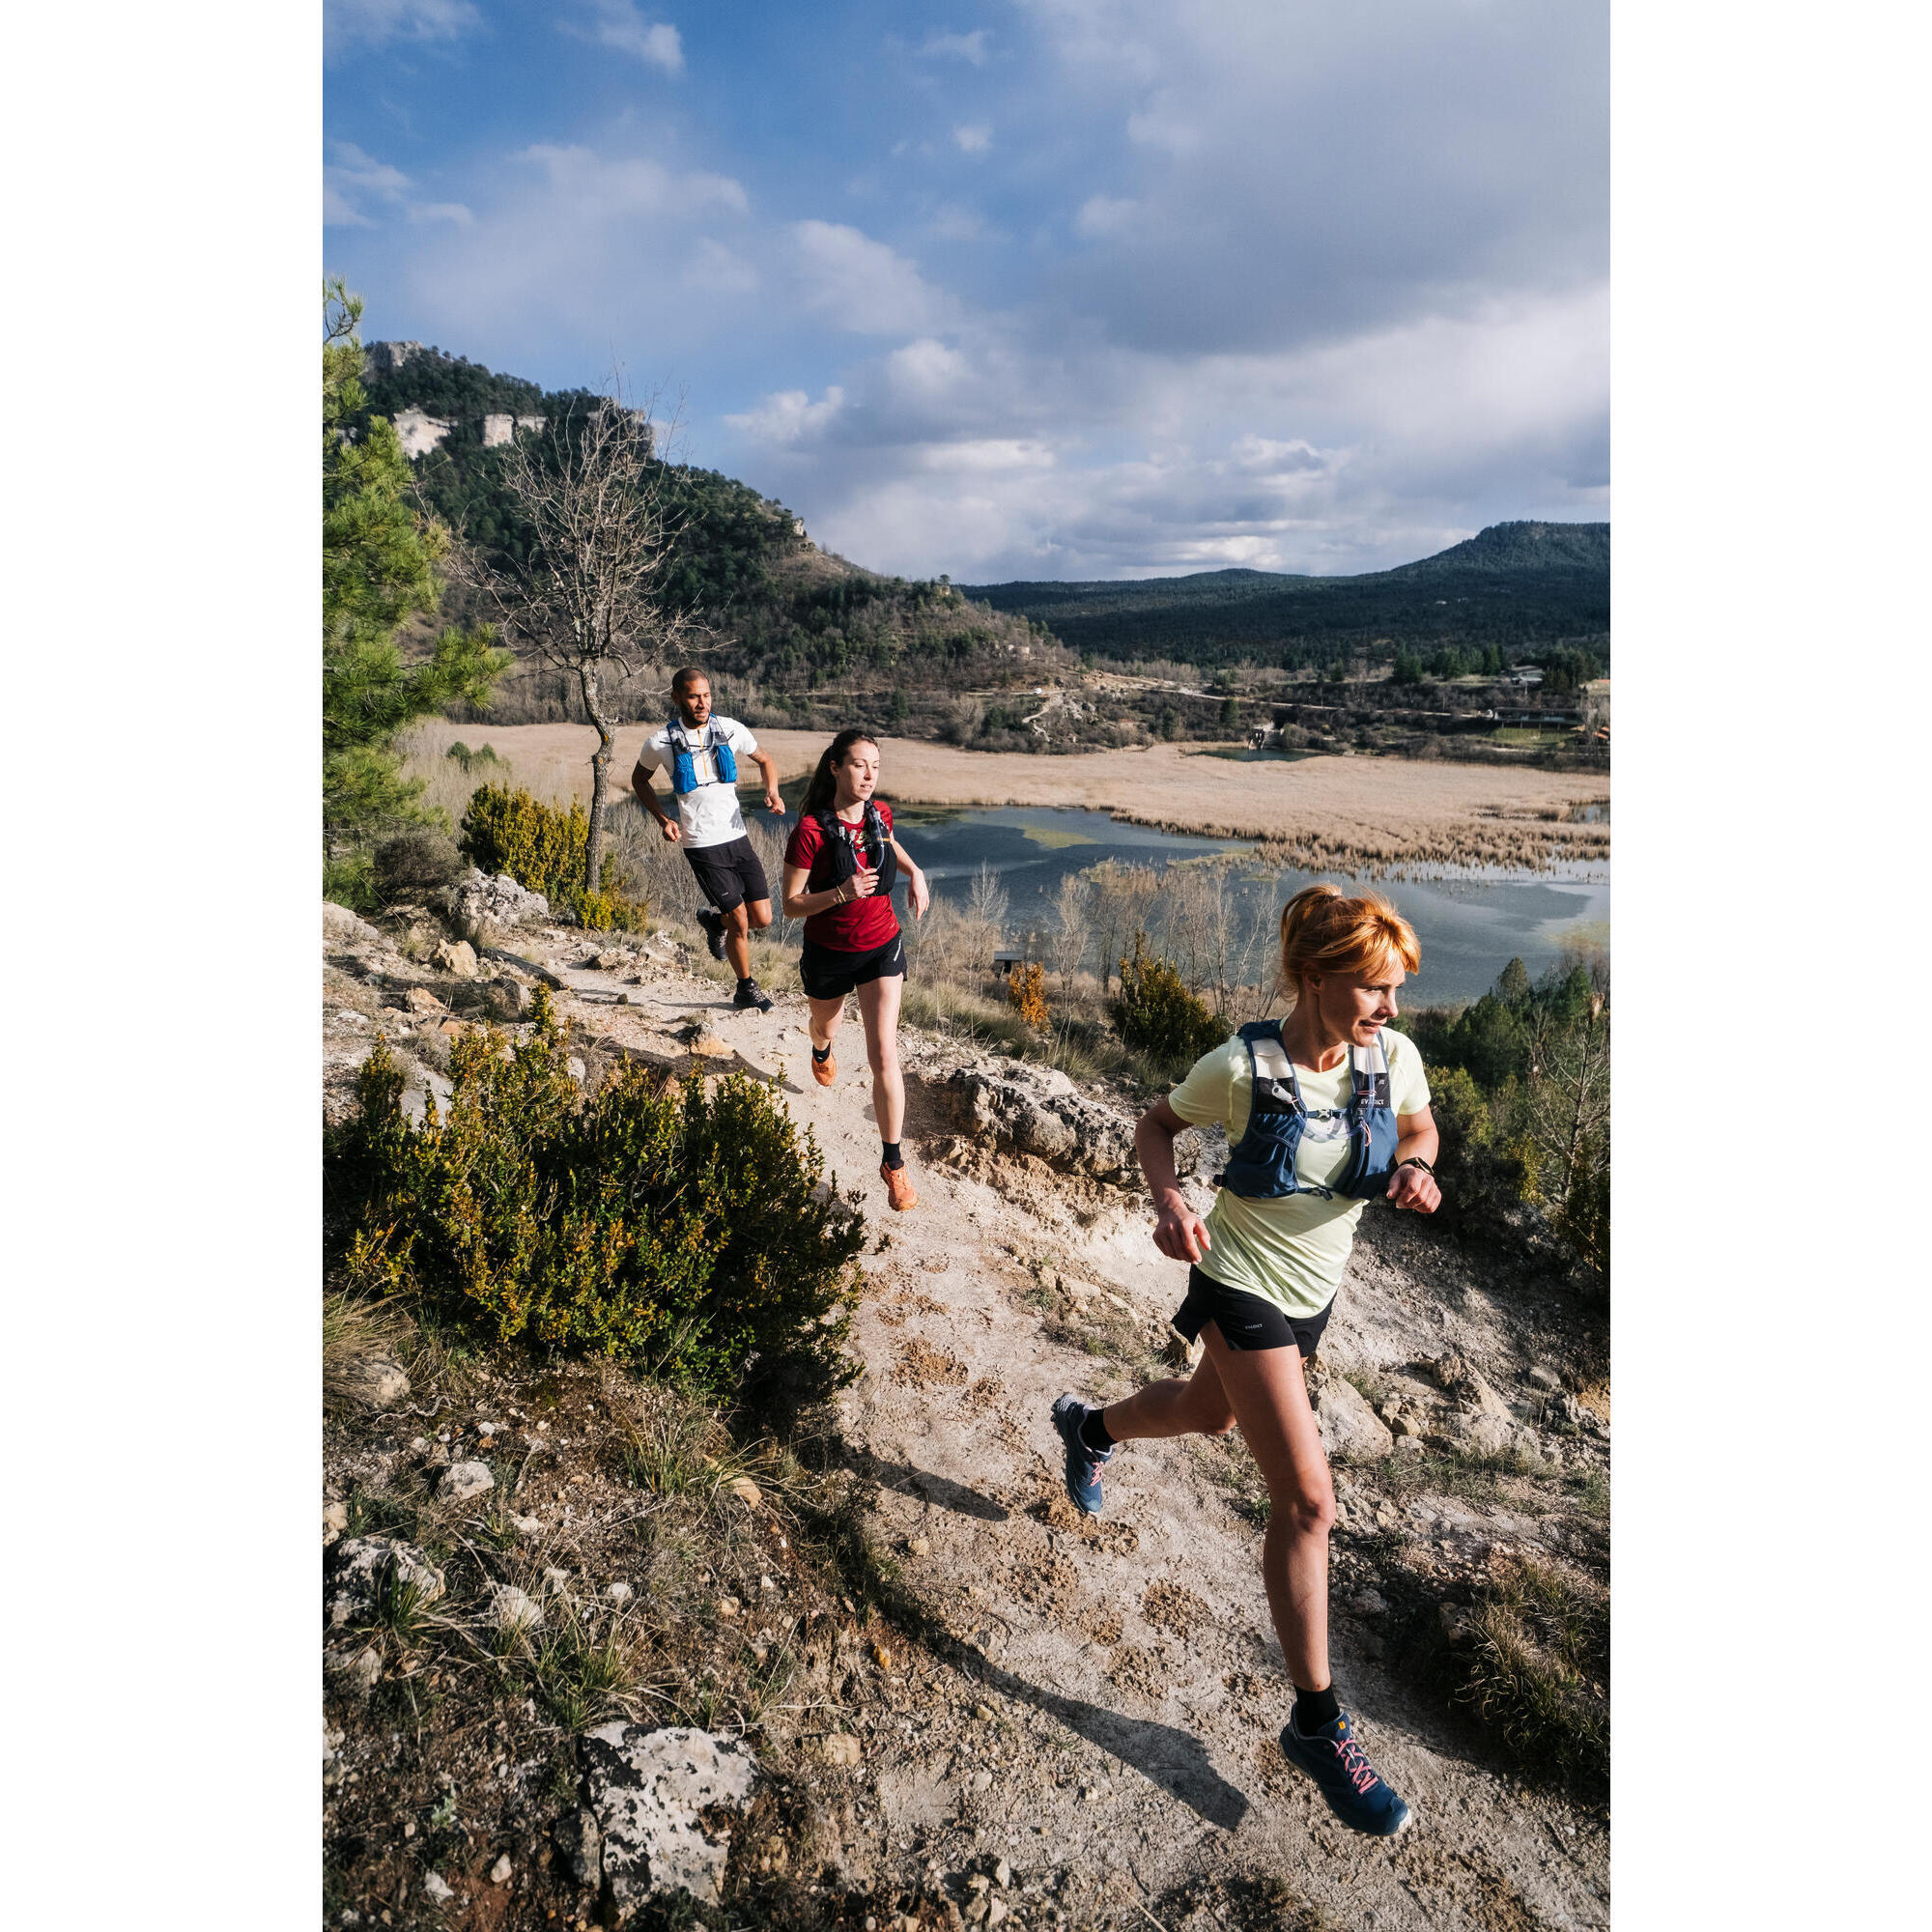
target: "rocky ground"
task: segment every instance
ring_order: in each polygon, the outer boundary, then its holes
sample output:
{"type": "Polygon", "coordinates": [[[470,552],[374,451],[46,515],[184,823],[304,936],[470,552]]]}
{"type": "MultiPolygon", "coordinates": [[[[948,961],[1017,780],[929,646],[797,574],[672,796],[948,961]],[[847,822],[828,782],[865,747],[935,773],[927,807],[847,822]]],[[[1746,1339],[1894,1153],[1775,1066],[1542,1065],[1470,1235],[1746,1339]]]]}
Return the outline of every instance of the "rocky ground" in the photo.
{"type": "MultiPolygon", "coordinates": [[[[1445,1694],[1478,1593],[1502,1561],[1532,1554],[1597,1588],[1607,1577],[1606,1323],[1557,1282],[1478,1264],[1411,1220],[1371,1208],[1315,1379],[1341,1501],[1335,1551],[1335,1679],[1417,1823],[1390,1845],[1346,1833],[1274,1744],[1291,1699],[1257,1573],[1264,1492],[1237,1437],[1129,1446],[1108,1467],[1106,1514],[1083,1520],[1065,1499],[1048,1406],[1065,1388],[1108,1399],[1163,1371],[1185,1270],[1151,1248],[1123,1100],[961,1041],[907,1031],[908,1154],[923,1200],[910,1215],[886,1211],[860,1031],[848,1022],[834,1088],[810,1081],[803,999],[784,988],[770,1014],[743,1014],[669,936],[596,944],[480,883],[454,922],[403,914],[379,932],[334,908],[325,918],[325,1112],[338,1118],[378,1030],[404,1058],[413,1108],[440,1095],[453,1032],[526,1011],[535,983],[552,981],[586,1084],[628,1057],[699,1073],[741,1065],[775,1083],[879,1236],[853,1335],[865,1371],[810,1443],[749,1456],[611,1367],[469,1355],[373,1321],[357,1347],[339,1348],[325,1446],[327,1923],[496,1927],[624,1923],[1106,1926],[1590,1927],[1607,1924],[1607,1812],[1521,1775],[1445,1694]],[[599,1702],[599,1654],[649,1659],[626,1700],[599,1702]]],[[[1218,1149],[1193,1149],[1202,1201],[1218,1149]]]]}

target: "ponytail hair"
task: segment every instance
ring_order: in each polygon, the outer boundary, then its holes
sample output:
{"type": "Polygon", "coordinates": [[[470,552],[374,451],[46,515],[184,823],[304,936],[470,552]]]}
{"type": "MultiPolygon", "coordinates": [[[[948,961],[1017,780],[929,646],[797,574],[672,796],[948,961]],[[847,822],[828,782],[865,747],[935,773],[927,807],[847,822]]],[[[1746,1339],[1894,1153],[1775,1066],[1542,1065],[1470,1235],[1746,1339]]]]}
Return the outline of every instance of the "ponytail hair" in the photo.
{"type": "Polygon", "coordinates": [[[1420,970],[1420,947],[1413,929],[1390,901],[1372,892],[1350,899],[1332,884],[1319,883],[1303,889],[1289,900],[1280,917],[1281,967],[1284,985],[1291,997],[1298,995],[1303,976],[1310,973],[1376,977],[1394,959],[1409,974],[1420,970]]]}
{"type": "Polygon", "coordinates": [[[843,763],[854,746],[861,743],[870,744],[877,750],[876,741],[869,732],[862,728],[852,727],[838,732],[821,754],[806,791],[800,809],[801,817],[809,817],[832,810],[836,799],[836,782],[834,768],[843,763]]]}

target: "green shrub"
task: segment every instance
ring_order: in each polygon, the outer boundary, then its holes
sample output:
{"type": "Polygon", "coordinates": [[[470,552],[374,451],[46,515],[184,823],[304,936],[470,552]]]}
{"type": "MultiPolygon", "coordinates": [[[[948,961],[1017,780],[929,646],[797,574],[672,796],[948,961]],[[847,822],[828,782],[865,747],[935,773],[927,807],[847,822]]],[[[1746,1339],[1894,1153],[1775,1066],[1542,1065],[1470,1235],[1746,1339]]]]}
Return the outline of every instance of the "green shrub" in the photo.
{"type": "Polygon", "coordinates": [[[1511,1211],[1531,1197],[1534,1177],[1521,1144],[1506,1132],[1515,1091],[1493,1097],[1486,1096],[1468,1072],[1460,1066],[1432,1071],[1430,1107],[1441,1140],[1435,1167],[1443,1197],[1437,1219],[1461,1232],[1492,1236],[1508,1231],[1511,1211]]]}
{"type": "Polygon", "coordinates": [[[1132,954],[1120,962],[1121,995],[1111,1010],[1123,1044],[1165,1062],[1193,1061],[1227,1039],[1231,1029],[1188,990],[1171,962],[1147,952],[1144,934],[1136,932],[1132,954]]]}
{"type": "Polygon", "coordinates": [[[605,856],[597,891],[585,891],[584,853],[588,833],[588,814],[582,803],[574,800],[566,811],[542,802],[522,787],[485,785],[473,793],[462,822],[462,852],[475,865],[491,875],[507,873],[527,889],[544,895],[555,910],[574,913],[587,928],[642,930],[648,918],[646,904],[627,895],[627,882],[611,854],[605,856]]]}
{"type": "Polygon", "coordinates": [[[445,751],[445,757],[456,762],[466,775],[478,765],[501,766],[507,764],[488,743],[473,751],[463,741],[455,741],[445,751]]]}
{"type": "Polygon", "coordinates": [[[498,1032],[470,1032],[451,1047],[452,1101],[413,1128],[401,1109],[403,1075],[381,1040],[358,1075],[358,1114],[329,1135],[325,1163],[326,1208],[351,1293],[411,1295],[442,1318],[545,1352],[575,1349],[621,1358],[715,1394],[752,1372],[808,1401],[851,1378],[839,1348],[855,1296],[849,1265],[864,1244],[864,1221],[819,1185],[823,1157],[763,1087],[740,1075],[678,1084],[632,1067],[585,1101],[565,1071],[565,1048],[548,995],[539,989],[527,1037],[509,1048],[498,1032]]]}
{"type": "Polygon", "coordinates": [[[454,883],[463,873],[465,864],[453,840],[444,833],[429,828],[412,829],[377,845],[373,859],[373,885],[379,900],[385,905],[422,895],[454,883]]]}
{"type": "Polygon", "coordinates": [[[462,821],[462,851],[472,863],[491,876],[507,873],[523,886],[558,903],[582,893],[588,820],[584,805],[574,800],[566,812],[544,803],[522,787],[484,785],[474,792],[462,821]]]}
{"type": "Polygon", "coordinates": [[[1599,1795],[1608,1787],[1608,1600],[1601,1588],[1536,1559],[1511,1558],[1503,1564],[1475,1605],[1469,1653],[1457,1695],[1493,1732],[1518,1763],[1599,1795]]]}

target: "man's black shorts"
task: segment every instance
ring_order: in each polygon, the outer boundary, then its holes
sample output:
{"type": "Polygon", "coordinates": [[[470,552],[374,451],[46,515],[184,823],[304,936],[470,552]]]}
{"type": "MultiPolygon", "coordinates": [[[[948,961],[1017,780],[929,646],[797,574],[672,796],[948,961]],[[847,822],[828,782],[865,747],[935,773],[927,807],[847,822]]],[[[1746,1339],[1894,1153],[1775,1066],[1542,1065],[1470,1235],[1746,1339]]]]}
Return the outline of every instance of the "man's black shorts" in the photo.
{"type": "Polygon", "coordinates": [[[1305,1359],[1313,1359],[1334,1305],[1332,1300],[1313,1317],[1292,1318],[1274,1304],[1254,1293],[1223,1284],[1194,1266],[1190,1268],[1185,1301],[1172,1319],[1172,1325],[1191,1344],[1211,1318],[1231,1350],[1252,1351],[1295,1346],[1305,1359]]]}
{"type": "Polygon", "coordinates": [[[860,985],[882,978],[905,975],[906,967],[902,934],[896,934],[887,945],[866,952],[849,952],[821,946],[808,940],[803,943],[799,970],[806,994],[812,999],[843,999],[860,985]]]}
{"type": "Polygon", "coordinates": [[[746,901],[754,902],[770,899],[770,887],[761,863],[748,837],[714,845],[686,849],[685,855],[706,900],[719,911],[728,911],[746,901]]]}

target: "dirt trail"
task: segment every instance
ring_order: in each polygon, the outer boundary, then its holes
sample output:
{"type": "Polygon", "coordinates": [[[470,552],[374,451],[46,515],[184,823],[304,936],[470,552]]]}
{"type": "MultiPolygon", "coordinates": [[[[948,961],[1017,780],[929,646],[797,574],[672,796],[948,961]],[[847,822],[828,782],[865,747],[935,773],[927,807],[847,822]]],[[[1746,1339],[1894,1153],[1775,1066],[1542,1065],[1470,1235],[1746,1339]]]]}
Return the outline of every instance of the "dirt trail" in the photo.
{"type": "MultiPolygon", "coordinates": [[[[992,1168],[998,1186],[944,1160],[947,1130],[929,1097],[947,1068],[976,1055],[910,1032],[903,1042],[913,1098],[906,1150],[923,1199],[909,1215],[886,1211],[863,1042],[854,1013],[838,1040],[841,1073],[829,1091],[810,1081],[804,1005],[794,989],[767,1015],[734,1012],[725,988],[667,970],[621,989],[632,1004],[564,1002],[591,1034],[645,1047],[696,1014],[755,1066],[781,1077],[793,1118],[811,1128],[841,1186],[861,1188],[869,1221],[888,1235],[855,1330],[867,1373],[842,1399],[843,1427],[854,1460],[878,1485],[879,1535],[933,1619],[972,1648],[988,1719],[900,1704],[867,1743],[877,1815],[855,1819],[853,1855],[882,1874],[1003,1854],[1017,1871],[1073,1867],[1117,1900],[1122,1922],[1221,1924],[1206,1906],[1181,1918],[1170,1903],[1203,1877],[1277,1878],[1332,1924],[1353,1927],[1594,1927],[1607,1924],[1607,1820],[1473,1762],[1465,1740],[1378,1666],[1379,1639],[1348,1610],[1351,1557],[1338,1536],[1335,1677],[1378,1759],[1418,1820],[1392,1847],[1343,1832],[1274,1744],[1291,1697],[1258,1576],[1260,1530],[1242,1507],[1242,1451],[1205,1440],[1131,1445],[1108,1466],[1104,1517],[1083,1521],[1065,1499],[1048,1406],[1065,1389],[1112,1398],[1142,1380],[1144,1370],[1078,1347],[1077,1325],[1042,1313],[1071,1300],[1147,1334],[1179,1303],[1184,1269],[1154,1252],[1144,1200],[1061,1179],[1022,1155],[992,1168]],[[1042,1293],[1042,1266],[1066,1282],[1056,1295],[1042,1293]],[[1165,1897],[1173,1923],[1147,1912],[1165,1897]]],[[[1511,1311],[1449,1253],[1372,1208],[1322,1355],[1370,1370],[1454,1349],[1490,1374],[1515,1373],[1511,1311]]],[[[1408,1503],[1406,1529],[1453,1557],[1537,1537],[1538,1523],[1427,1497],[1408,1503]]],[[[1345,1526],[1360,1530],[1374,1501],[1337,1471],[1345,1526]]],[[[620,982],[594,973],[565,972],[573,986],[614,998],[620,982]]]]}

